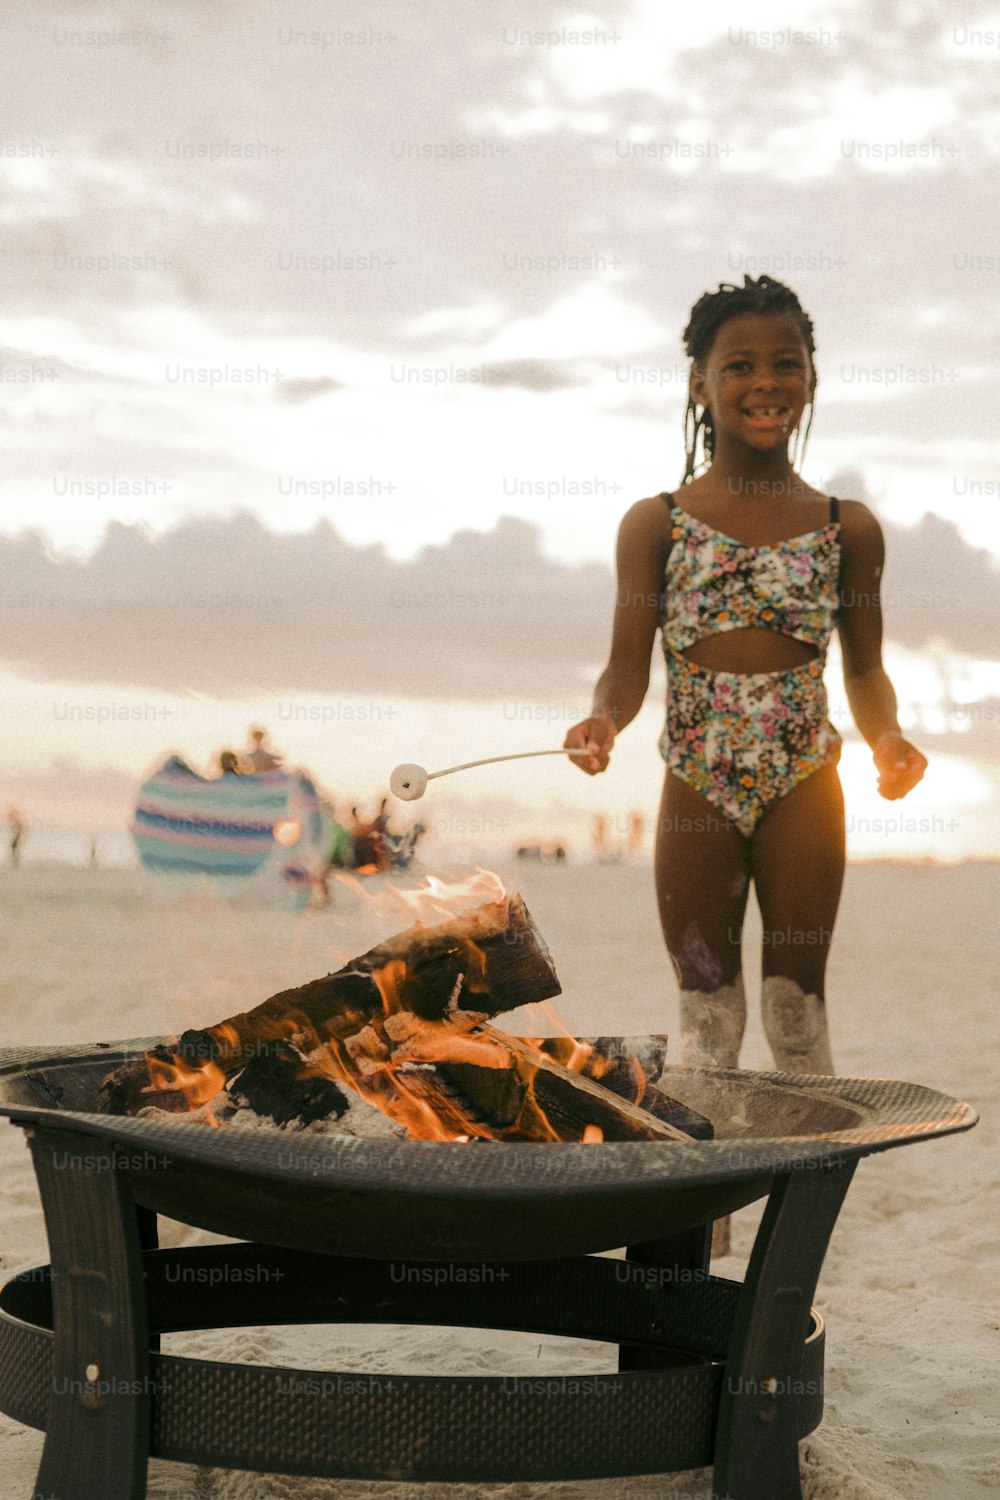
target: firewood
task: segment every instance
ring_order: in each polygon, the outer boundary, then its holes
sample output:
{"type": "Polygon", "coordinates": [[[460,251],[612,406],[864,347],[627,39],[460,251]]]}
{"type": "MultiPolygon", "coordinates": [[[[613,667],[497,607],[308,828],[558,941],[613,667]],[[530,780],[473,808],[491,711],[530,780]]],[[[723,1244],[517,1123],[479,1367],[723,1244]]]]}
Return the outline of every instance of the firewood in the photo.
{"type": "MultiPolygon", "coordinates": [[[[666,1054],[666,1037],[649,1037],[645,1047],[637,1046],[637,1038],[597,1037],[582,1043],[590,1049],[579,1070],[607,1089],[677,1128],[692,1139],[714,1139],[714,1129],[709,1119],[656,1087],[657,1080],[661,1077],[666,1054]]],[[[547,1053],[563,1063],[581,1047],[581,1038],[545,1038],[540,1045],[547,1053]]]]}
{"type": "Polygon", "coordinates": [[[344,1045],[346,1051],[353,1061],[357,1062],[366,1059],[376,1062],[387,1061],[390,1056],[390,1049],[385,1040],[379,1035],[374,1026],[370,1024],[362,1028],[358,1033],[345,1039],[344,1045]]]}
{"type": "MultiPolygon", "coordinates": [[[[528,1092],[561,1140],[581,1140],[584,1125],[596,1125],[605,1141],[646,1140],[689,1141],[687,1132],[612,1093],[581,1072],[575,1072],[544,1056],[538,1063],[538,1050],[530,1043],[486,1023],[479,1029],[498,1044],[510,1049],[518,1072],[528,1083],[528,1092]]],[[[459,1084],[468,1098],[480,1105],[467,1071],[459,1084]]],[[[477,1069],[481,1077],[490,1078],[495,1070],[477,1069]]]]}
{"type": "MultiPolygon", "coordinates": [[[[211,1064],[223,1074],[219,1087],[276,1040],[294,1041],[304,1053],[324,1043],[343,1043],[377,1019],[395,1011],[408,1011],[425,1020],[438,1020],[451,1009],[495,1014],[558,995],[561,989],[548,950],[520,895],[515,893],[434,927],[416,924],[365,953],[335,973],[271,996],[253,1009],[206,1028],[185,1032],[166,1054],[196,1073],[211,1064]]],[[[98,1090],[97,1111],[117,1115],[132,1114],[151,1103],[149,1067],[144,1057],[124,1063],[105,1077],[98,1090]]]]}
{"type": "Polygon", "coordinates": [[[503,1134],[491,1123],[482,1119],[467,1108],[461,1096],[443,1090],[432,1070],[415,1066],[401,1069],[391,1075],[383,1073],[378,1080],[382,1109],[393,1118],[406,1125],[416,1109],[419,1113],[421,1105],[436,1124],[442,1139],[466,1137],[470,1140],[498,1141],[503,1134]]]}
{"type": "Polygon", "coordinates": [[[491,1016],[561,992],[550,958],[520,896],[513,895],[431,928],[418,923],[322,979],[273,995],[253,1009],[206,1028],[194,1029],[109,1073],[100,1087],[98,1109],[118,1115],[151,1106],[172,1111],[189,1109],[228,1088],[228,1098],[282,1124],[298,1119],[307,1122],[344,1113],[351,1087],[415,1133],[445,1140],[568,1141],[689,1140],[701,1118],[659,1094],[653,1083],[663,1063],[663,1039],[653,1039],[639,1061],[620,1039],[549,1039],[540,1045],[491,1025],[491,1016]]]}
{"type": "Polygon", "coordinates": [[[493,1122],[504,1127],[504,1139],[541,1140],[552,1137],[546,1131],[546,1120],[558,1140],[581,1140],[586,1125],[598,1126],[604,1140],[690,1140],[690,1133],[671,1121],[637,1106],[583,1073],[567,1068],[527,1040],[498,1029],[485,1020],[471,1032],[459,1033],[445,1019],[395,1048],[392,1062],[408,1059],[434,1063],[445,1079],[455,1084],[467,1101],[493,1122]]]}
{"type": "Polygon", "coordinates": [[[230,1084],[228,1092],[234,1104],[244,1103],[257,1114],[271,1117],[279,1126],[297,1118],[307,1124],[319,1119],[338,1118],[349,1108],[348,1098],[329,1076],[310,1066],[297,1050],[287,1042],[278,1041],[256,1055],[230,1084]]]}

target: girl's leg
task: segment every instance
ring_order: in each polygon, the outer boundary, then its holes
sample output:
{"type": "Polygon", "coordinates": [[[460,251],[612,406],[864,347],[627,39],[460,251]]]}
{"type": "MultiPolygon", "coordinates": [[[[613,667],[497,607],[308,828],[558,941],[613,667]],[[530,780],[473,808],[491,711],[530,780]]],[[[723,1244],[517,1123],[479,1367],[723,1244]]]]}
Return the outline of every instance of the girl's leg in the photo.
{"type": "MultiPolygon", "coordinates": [[[[655,840],[655,873],[661,925],[680,985],[681,1043],[676,1055],[682,1066],[736,1068],[747,1019],[741,964],[741,937],[750,879],[749,842],[712,804],[670,772],[666,772],[655,840]]],[[[713,1224],[712,1256],[725,1256],[732,1250],[729,1215],[713,1224]]]]}
{"type": "Polygon", "coordinates": [[[767,809],[754,833],[750,848],[751,870],[763,920],[762,1013],[764,1028],[778,1069],[791,1072],[833,1073],[828,1037],[824,985],[826,964],[842,887],[845,862],[845,829],[843,796],[835,765],[827,765],[812,773],[767,809]]]}
{"type": "Polygon", "coordinates": [[[655,874],[661,926],[680,986],[681,1038],[679,1061],[688,1066],[737,1067],[746,1014],[741,968],[741,936],[750,878],[749,841],[708,801],[669,772],[665,776],[655,840],[655,874]]]}

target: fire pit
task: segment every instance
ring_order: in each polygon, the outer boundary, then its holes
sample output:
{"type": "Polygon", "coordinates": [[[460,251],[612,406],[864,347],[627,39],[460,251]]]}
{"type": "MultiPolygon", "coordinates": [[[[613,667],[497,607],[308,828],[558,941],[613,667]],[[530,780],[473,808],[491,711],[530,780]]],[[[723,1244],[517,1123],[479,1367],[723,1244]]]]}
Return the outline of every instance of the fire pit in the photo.
{"type": "MultiPolygon", "coordinates": [[[[0,1052],[0,1112],[26,1130],[48,1229],[51,1265],[24,1273],[0,1292],[0,1410],[47,1433],[36,1491],[55,1500],[140,1500],[149,1456],[257,1471],[407,1481],[545,1480],[663,1472],[714,1464],[716,1492],[740,1500],[778,1500],[799,1495],[797,1444],[822,1418],[823,1323],[810,1304],[829,1237],[858,1160],[869,1153],[970,1128],[977,1119],[969,1105],[905,1082],[663,1068],[654,1088],[713,1123],[713,1139],[629,1139],[590,1144],[370,1140],[264,1130],[201,1129],[187,1122],[101,1113],[103,1081],[165,1041],[156,1038],[79,1048],[0,1052]],[[388,1322],[518,1329],[609,1341],[620,1346],[620,1374],[565,1380],[395,1376],[358,1399],[357,1376],[217,1363],[160,1354],[159,1334],[189,1329],[311,1322],[388,1322]],[[706,1270],[710,1221],[767,1195],[768,1200],[744,1283],[722,1280],[706,1270]],[[242,1243],[175,1251],[157,1249],[156,1214],[237,1238],[242,1243]],[[420,1279],[390,1274],[403,1261],[416,1263],[420,1279]],[[627,1262],[594,1256],[626,1245],[627,1262]]],[[[617,1039],[622,1054],[648,1060],[651,1038],[617,1039]]]]}

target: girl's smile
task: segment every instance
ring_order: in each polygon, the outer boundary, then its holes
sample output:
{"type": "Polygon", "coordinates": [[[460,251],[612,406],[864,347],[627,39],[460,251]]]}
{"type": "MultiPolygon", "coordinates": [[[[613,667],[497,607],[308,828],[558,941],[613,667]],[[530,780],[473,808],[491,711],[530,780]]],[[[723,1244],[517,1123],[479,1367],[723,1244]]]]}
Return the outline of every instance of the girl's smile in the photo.
{"type": "Polygon", "coordinates": [[[780,430],[786,433],[789,429],[790,415],[791,408],[787,404],[767,407],[742,408],[748,423],[757,431],[769,431],[780,430]]]}

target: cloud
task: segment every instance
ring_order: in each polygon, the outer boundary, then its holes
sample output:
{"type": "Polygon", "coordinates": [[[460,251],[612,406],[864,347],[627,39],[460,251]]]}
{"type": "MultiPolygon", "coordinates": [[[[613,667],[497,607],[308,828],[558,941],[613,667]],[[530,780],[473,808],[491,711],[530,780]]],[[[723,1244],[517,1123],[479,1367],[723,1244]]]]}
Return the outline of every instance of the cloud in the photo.
{"type": "MultiPolygon", "coordinates": [[[[7,387],[9,473],[26,481],[10,501],[26,515],[89,544],[104,514],[160,520],[241,496],[268,519],[274,492],[263,451],[298,452],[320,418],[358,428],[358,412],[385,421],[385,368],[404,350],[409,364],[497,368],[497,425],[520,390],[573,396],[589,430],[627,441],[614,416],[660,419],[653,388],[605,414],[606,388],[584,362],[641,357],[651,365],[673,364],[690,305],[706,287],[765,269],[793,282],[817,323],[821,396],[835,439],[854,434],[884,443],[898,472],[898,443],[928,475],[940,474],[945,443],[991,444],[982,466],[997,463],[989,392],[984,379],[997,329],[993,72],[989,60],[958,41],[946,15],[868,0],[857,8],[768,0],[750,16],[737,2],[683,13],[649,0],[625,6],[598,46],[560,44],[561,15],[535,17],[526,41],[484,0],[421,8],[387,0],[370,26],[379,39],[354,47],[320,0],[298,0],[293,10],[184,3],[134,44],[102,48],[52,44],[69,13],[58,0],[10,0],[5,101],[10,120],[36,120],[39,89],[46,99],[45,128],[8,133],[5,145],[32,154],[0,162],[5,194],[5,343],[19,314],[36,321],[52,384],[7,387]],[[78,470],[79,453],[102,475],[117,461],[176,486],[158,514],[116,503],[68,513],[52,504],[52,468],[78,470]],[[165,384],[162,354],[185,363],[252,363],[271,354],[289,375],[256,391],[165,384]],[[961,370],[955,383],[862,387],[840,373],[854,362],[961,370]],[[942,154],[882,166],[842,156],[842,140],[860,135],[935,144],[942,154]],[[830,32],[819,45],[752,42],[742,31],[793,24],[830,32]],[[500,130],[497,111],[549,119],[528,137],[500,130]],[[308,399],[329,376],[349,386],[337,403],[308,399]],[[262,144],[260,157],[190,155],[249,142],[262,144]],[[128,127],[107,124],[107,97],[128,127]],[[110,257],[136,269],[98,269],[110,257]]],[[[454,402],[456,384],[410,391],[424,409],[454,402]]],[[[136,7],[107,0],[106,25],[134,26],[136,7]]],[[[435,468],[454,469],[460,443],[435,468]]]]}
{"type": "MultiPolygon", "coordinates": [[[[535,525],[504,516],[491,532],[458,531],[445,545],[425,547],[413,560],[394,561],[380,545],[350,546],[327,522],[301,533],[276,535],[247,513],[229,519],[188,521],[155,538],[140,526],[111,524],[96,552],[86,559],[54,555],[36,532],[0,540],[0,659],[22,675],[45,680],[115,684],[226,696],[261,690],[401,694],[440,699],[583,698],[590,692],[594,667],[606,657],[614,595],[613,571],[604,563],[570,567],[544,556],[535,525]]],[[[913,649],[945,647],[975,657],[995,655],[1000,632],[1000,571],[987,552],[970,546],[952,523],[927,514],[914,529],[886,524],[888,562],[884,589],[888,639],[913,649]]],[[[830,487],[835,494],[863,496],[859,475],[842,470],[830,487]]]]}
{"type": "Polygon", "coordinates": [[[247,513],[230,519],[189,521],[155,539],[139,526],[111,525],[95,553],[86,560],[54,556],[36,532],[0,541],[0,657],[21,674],[50,680],[111,683],[228,696],[259,688],[324,692],[374,692],[485,700],[513,695],[582,693],[587,669],[605,650],[613,590],[612,574],[600,564],[570,568],[544,558],[534,526],[505,517],[489,535],[460,531],[445,546],[425,548],[412,562],[393,562],[381,546],[351,547],[325,522],[306,533],[276,536],[247,513]]]}
{"type": "Polygon", "coordinates": [[[329,377],[319,377],[315,378],[295,378],[283,380],[278,387],[278,398],[293,402],[305,401],[345,388],[345,383],[329,377]]]}
{"type": "Polygon", "coordinates": [[[887,556],[883,587],[888,638],[917,649],[940,643],[956,651],[978,658],[995,659],[1000,653],[1000,570],[989,551],[968,545],[954,524],[928,512],[914,528],[885,525],[887,556]]]}
{"type": "Polygon", "coordinates": [[[506,385],[541,392],[585,385],[587,381],[585,375],[572,373],[566,363],[528,358],[491,363],[485,366],[485,374],[492,386],[506,385]]]}

